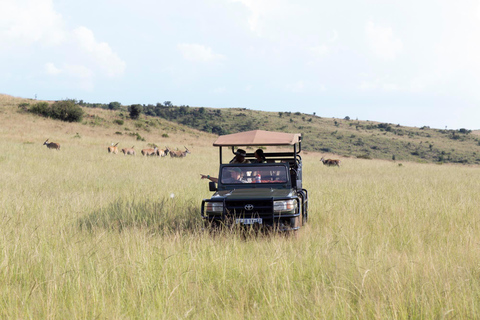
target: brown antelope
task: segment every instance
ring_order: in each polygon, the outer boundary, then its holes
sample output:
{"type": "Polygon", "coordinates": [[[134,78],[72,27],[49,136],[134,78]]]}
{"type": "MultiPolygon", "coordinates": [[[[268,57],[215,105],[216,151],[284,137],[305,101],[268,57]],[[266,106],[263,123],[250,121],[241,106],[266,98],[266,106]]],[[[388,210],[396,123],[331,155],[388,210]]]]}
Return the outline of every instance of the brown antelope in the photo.
{"type": "Polygon", "coordinates": [[[331,166],[338,166],[339,168],[340,160],[336,159],[327,159],[325,160],[323,156],[320,160],[324,165],[331,166]]]}
{"type": "Polygon", "coordinates": [[[60,150],[60,144],[52,142],[48,142],[49,139],[47,139],[44,143],[43,145],[46,145],[49,149],[53,149],[60,150]]]}
{"type": "Polygon", "coordinates": [[[171,157],[173,158],[176,157],[185,157],[187,154],[192,153],[185,147],[186,150],[184,151],[174,151],[170,150],[169,152],[171,157]]]}
{"type": "Polygon", "coordinates": [[[170,151],[167,146],[166,149],[157,149],[157,155],[161,157],[163,157],[167,156],[170,151]]]}
{"type": "Polygon", "coordinates": [[[134,149],[134,146],[131,147],[133,148],[125,148],[121,150],[124,154],[125,155],[134,155],[135,157],[136,153],[134,149]]]}
{"type": "Polygon", "coordinates": [[[152,148],[154,149],[150,148],[146,149],[142,149],[141,152],[143,156],[153,156],[157,155],[158,149],[157,147],[152,148]]]}
{"type": "Polygon", "coordinates": [[[108,151],[109,153],[118,154],[118,146],[117,148],[118,143],[118,141],[114,146],[113,142],[112,144],[113,145],[108,147],[108,151]]]}

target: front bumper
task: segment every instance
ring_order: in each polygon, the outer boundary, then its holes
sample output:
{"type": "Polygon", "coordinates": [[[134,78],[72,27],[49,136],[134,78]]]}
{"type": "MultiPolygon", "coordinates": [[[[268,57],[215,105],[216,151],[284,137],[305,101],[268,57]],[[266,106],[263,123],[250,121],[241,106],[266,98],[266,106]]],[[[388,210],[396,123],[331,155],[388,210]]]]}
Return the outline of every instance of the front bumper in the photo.
{"type": "Polygon", "coordinates": [[[255,199],[256,200],[234,199],[204,199],[202,202],[201,214],[203,219],[210,224],[233,225],[238,225],[273,228],[279,231],[289,231],[301,228],[295,221],[300,215],[299,209],[300,207],[300,199],[297,197],[285,197],[283,198],[255,199]],[[296,203],[294,209],[279,211],[275,211],[275,202],[280,202],[282,201],[292,201],[296,203]],[[206,209],[207,205],[211,211],[213,206],[217,212],[210,212],[206,209]],[[215,202],[217,205],[210,205],[215,202]]]}

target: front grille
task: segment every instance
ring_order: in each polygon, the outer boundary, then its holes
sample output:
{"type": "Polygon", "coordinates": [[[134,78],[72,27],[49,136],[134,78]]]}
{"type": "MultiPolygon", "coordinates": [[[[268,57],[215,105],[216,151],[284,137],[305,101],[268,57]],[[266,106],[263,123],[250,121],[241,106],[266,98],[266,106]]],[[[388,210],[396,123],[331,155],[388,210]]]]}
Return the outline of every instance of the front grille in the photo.
{"type": "Polygon", "coordinates": [[[273,200],[235,200],[231,201],[227,200],[225,203],[226,207],[226,213],[230,215],[241,216],[252,216],[273,215],[273,200]],[[253,206],[252,210],[246,210],[245,206],[249,207],[253,206]]]}

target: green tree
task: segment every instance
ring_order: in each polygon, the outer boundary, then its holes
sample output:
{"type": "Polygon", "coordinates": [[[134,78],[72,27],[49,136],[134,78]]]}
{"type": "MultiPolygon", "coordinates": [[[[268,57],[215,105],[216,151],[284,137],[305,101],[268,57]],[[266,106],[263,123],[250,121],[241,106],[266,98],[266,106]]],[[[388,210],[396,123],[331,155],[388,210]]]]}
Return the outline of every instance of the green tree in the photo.
{"type": "Polygon", "coordinates": [[[129,107],[130,117],[132,119],[138,119],[143,110],[143,109],[142,105],[138,104],[134,104],[129,107]]]}
{"type": "Polygon", "coordinates": [[[119,110],[121,107],[121,103],[119,102],[110,102],[108,105],[108,109],[113,110],[119,110]]]}

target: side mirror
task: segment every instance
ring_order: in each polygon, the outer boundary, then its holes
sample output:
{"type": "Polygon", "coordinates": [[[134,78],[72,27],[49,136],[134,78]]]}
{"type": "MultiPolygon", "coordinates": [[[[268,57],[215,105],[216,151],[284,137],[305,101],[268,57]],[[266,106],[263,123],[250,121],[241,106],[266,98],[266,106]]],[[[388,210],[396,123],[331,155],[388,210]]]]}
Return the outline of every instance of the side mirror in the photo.
{"type": "Polygon", "coordinates": [[[215,182],[211,181],[209,183],[209,191],[217,191],[216,185],[215,182]]]}

